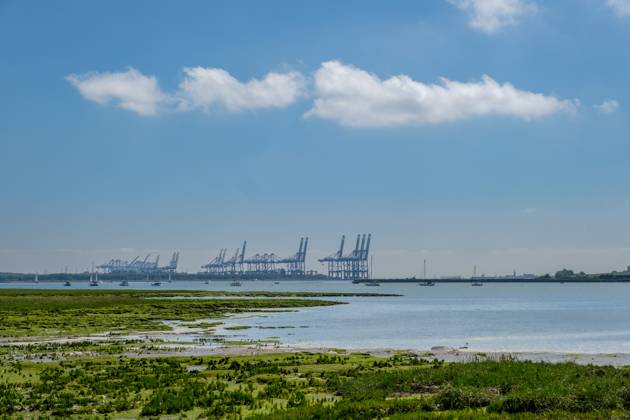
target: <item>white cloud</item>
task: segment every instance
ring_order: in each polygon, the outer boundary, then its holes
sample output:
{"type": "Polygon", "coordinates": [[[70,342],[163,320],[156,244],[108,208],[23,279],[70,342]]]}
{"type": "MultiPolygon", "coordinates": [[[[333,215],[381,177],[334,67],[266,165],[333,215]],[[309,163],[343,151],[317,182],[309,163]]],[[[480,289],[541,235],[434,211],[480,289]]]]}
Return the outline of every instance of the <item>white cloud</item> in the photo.
{"type": "Polygon", "coordinates": [[[474,28],[490,34],[495,32],[504,27],[516,24],[519,18],[536,12],[536,5],[525,0],[447,0],[470,15],[470,25],[474,28]]]}
{"type": "Polygon", "coordinates": [[[619,16],[630,16],[630,0],[608,0],[608,6],[612,8],[619,16]]]}
{"type": "Polygon", "coordinates": [[[155,115],[158,111],[161,104],[169,98],[159,88],[157,79],[152,76],[146,76],[130,67],[126,72],[103,73],[93,72],[82,74],[71,74],[65,78],[75,87],[85,99],[101,104],[106,104],[114,101],[118,107],[135,112],[142,115],[155,115]]]}
{"type": "Polygon", "coordinates": [[[605,100],[605,101],[598,105],[594,105],[594,108],[598,110],[603,113],[612,113],[616,111],[619,107],[619,102],[615,100],[605,100]]]}
{"type": "Polygon", "coordinates": [[[509,83],[500,84],[488,76],[483,76],[481,81],[464,83],[442,79],[441,84],[427,84],[415,81],[405,75],[395,76],[385,80],[358,68],[335,61],[323,62],[315,75],[315,100],[312,109],[307,112],[306,116],[336,120],[345,125],[359,127],[396,126],[416,124],[434,124],[459,120],[476,116],[499,115],[513,116],[527,120],[543,117],[562,111],[574,111],[577,105],[573,102],[517,89],[509,83]]]}
{"type": "Polygon", "coordinates": [[[180,109],[202,108],[207,109],[217,105],[221,106],[230,111],[251,110],[261,108],[283,108],[295,102],[304,92],[304,79],[301,74],[296,72],[282,73],[269,73],[261,80],[254,79],[244,83],[236,79],[223,69],[213,68],[194,67],[184,69],[185,78],[180,84],[180,91],[178,95],[180,102],[180,109]]]}
{"type": "Polygon", "coordinates": [[[254,79],[244,83],[237,80],[223,69],[195,67],[184,69],[184,80],[180,83],[178,91],[172,95],[162,92],[155,77],[147,76],[132,68],[124,72],[91,72],[83,74],[71,74],[65,78],[75,87],[85,99],[101,104],[115,103],[118,107],[144,115],[156,115],[160,110],[172,108],[176,103],[179,110],[190,110],[198,108],[207,109],[213,106],[221,106],[232,112],[262,108],[283,108],[296,101],[298,97],[304,94],[305,88],[304,77],[298,72],[278,73],[269,73],[261,80],[254,79]]]}

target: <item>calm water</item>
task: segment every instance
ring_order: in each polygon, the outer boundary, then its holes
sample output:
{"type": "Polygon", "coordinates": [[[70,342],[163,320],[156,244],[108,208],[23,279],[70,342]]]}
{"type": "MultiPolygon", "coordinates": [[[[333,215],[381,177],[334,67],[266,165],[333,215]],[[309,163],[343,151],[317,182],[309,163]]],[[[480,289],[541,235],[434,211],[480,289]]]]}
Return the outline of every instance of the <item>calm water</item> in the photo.
{"type": "MultiPolygon", "coordinates": [[[[266,281],[244,282],[242,287],[230,287],[228,282],[214,282],[209,285],[198,282],[165,283],[160,289],[210,290],[226,290],[364,292],[394,293],[405,295],[401,297],[351,298],[338,298],[350,304],[331,307],[302,309],[297,312],[273,313],[230,321],[235,324],[252,326],[250,329],[229,332],[236,339],[262,339],[277,337],[285,344],[363,349],[372,348],[406,348],[424,350],[435,346],[468,347],[482,351],[532,351],[574,353],[630,353],[630,284],[486,284],[482,287],[472,287],[467,284],[437,285],[433,287],[422,287],[412,284],[394,284],[371,287],[343,282],[282,282],[278,285],[266,281]]],[[[0,283],[1,288],[12,287],[65,288],[62,284],[0,283]]],[[[145,282],[131,283],[130,289],[156,289],[145,282]]],[[[98,288],[121,288],[116,284],[106,284],[98,288]]],[[[77,284],[70,288],[90,288],[87,284],[77,284]]]]}

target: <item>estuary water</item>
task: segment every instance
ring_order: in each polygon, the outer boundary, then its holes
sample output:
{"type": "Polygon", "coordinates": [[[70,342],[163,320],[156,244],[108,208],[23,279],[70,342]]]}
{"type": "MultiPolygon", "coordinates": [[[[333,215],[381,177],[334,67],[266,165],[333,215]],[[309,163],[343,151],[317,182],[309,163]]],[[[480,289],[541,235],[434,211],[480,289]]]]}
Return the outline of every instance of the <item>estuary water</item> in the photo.
{"type": "MultiPolygon", "coordinates": [[[[330,347],[352,349],[382,349],[386,348],[428,350],[435,346],[461,347],[481,351],[582,353],[630,353],[630,284],[486,284],[482,287],[472,287],[468,284],[437,284],[433,287],[421,287],[415,284],[383,284],[379,287],[368,287],[347,282],[317,281],[281,281],[279,285],[271,281],[243,281],[241,287],[230,287],[229,282],[217,281],[207,285],[202,282],[168,282],[157,288],[145,282],[131,283],[127,289],[262,291],[368,292],[401,294],[396,297],[351,297],[329,298],[349,303],[345,305],[300,309],[296,311],[258,314],[227,320],[227,324],[251,327],[247,329],[220,331],[235,340],[278,340],[283,344],[305,347],[330,347]]],[[[90,288],[85,282],[66,287],[59,283],[0,283],[0,288],[90,288]]],[[[117,283],[103,283],[98,289],[122,289],[117,283]]]]}

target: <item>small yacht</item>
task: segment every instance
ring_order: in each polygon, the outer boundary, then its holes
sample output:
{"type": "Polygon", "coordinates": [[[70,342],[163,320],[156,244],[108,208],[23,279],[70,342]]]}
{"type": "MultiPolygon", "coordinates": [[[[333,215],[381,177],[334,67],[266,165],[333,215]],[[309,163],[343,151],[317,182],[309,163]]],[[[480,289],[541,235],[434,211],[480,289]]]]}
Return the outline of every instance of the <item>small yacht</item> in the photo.
{"type": "Polygon", "coordinates": [[[98,274],[96,272],[95,276],[90,275],[90,277],[89,286],[94,287],[98,286],[99,284],[98,278],[98,274]]]}
{"type": "Polygon", "coordinates": [[[65,281],[64,286],[67,287],[71,286],[71,282],[69,281],[65,281]]]}
{"type": "Polygon", "coordinates": [[[275,281],[274,284],[277,285],[281,283],[279,281],[275,281]]]}
{"type": "Polygon", "coordinates": [[[426,280],[418,284],[420,286],[427,286],[425,287],[435,286],[435,282],[434,282],[430,280],[426,280]]]}
{"type": "Polygon", "coordinates": [[[121,282],[120,282],[119,286],[123,286],[124,287],[129,286],[129,285],[128,281],[124,280],[121,282]]]}
{"type": "Polygon", "coordinates": [[[207,281],[203,281],[205,282],[203,283],[207,285],[210,284],[209,280],[205,280],[207,281]]]}
{"type": "MultiPolygon", "coordinates": [[[[472,282],[471,285],[476,287],[483,286],[483,283],[480,281],[478,276],[477,275],[477,266],[475,263],[473,271],[473,275],[471,279],[472,282]]],[[[484,277],[483,274],[482,277],[484,277]]]]}
{"type": "Polygon", "coordinates": [[[230,286],[238,287],[242,285],[243,284],[239,281],[237,280],[230,282],[230,286]]]}
{"type": "Polygon", "coordinates": [[[364,284],[367,286],[371,286],[373,287],[377,286],[381,286],[379,285],[381,284],[375,281],[368,281],[364,284]]]}

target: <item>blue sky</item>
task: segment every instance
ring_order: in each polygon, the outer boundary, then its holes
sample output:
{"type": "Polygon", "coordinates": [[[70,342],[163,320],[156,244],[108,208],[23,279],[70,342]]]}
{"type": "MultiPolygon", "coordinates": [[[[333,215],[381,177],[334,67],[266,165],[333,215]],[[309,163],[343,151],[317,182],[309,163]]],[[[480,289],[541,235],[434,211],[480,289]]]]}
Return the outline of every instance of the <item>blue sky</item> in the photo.
{"type": "Polygon", "coordinates": [[[183,268],[194,272],[222,247],[235,248],[246,238],[252,252],[293,253],[302,234],[311,236],[311,269],[322,269],[313,259],[335,251],[341,234],[372,232],[376,275],[419,275],[425,257],[433,275],[469,274],[475,262],[486,273],[554,271],[565,266],[588,271],[620,269],[630,264],[630,189],[628,185],[630,146],[630,2],[622,0],[443,0],[378,2],[365,0],[337,2],[254,1],[176,2],[60,2],[0,1],[0,198],[0,271],[82,269],[94,262],[144,253],[181,251],[183,268]]]}

